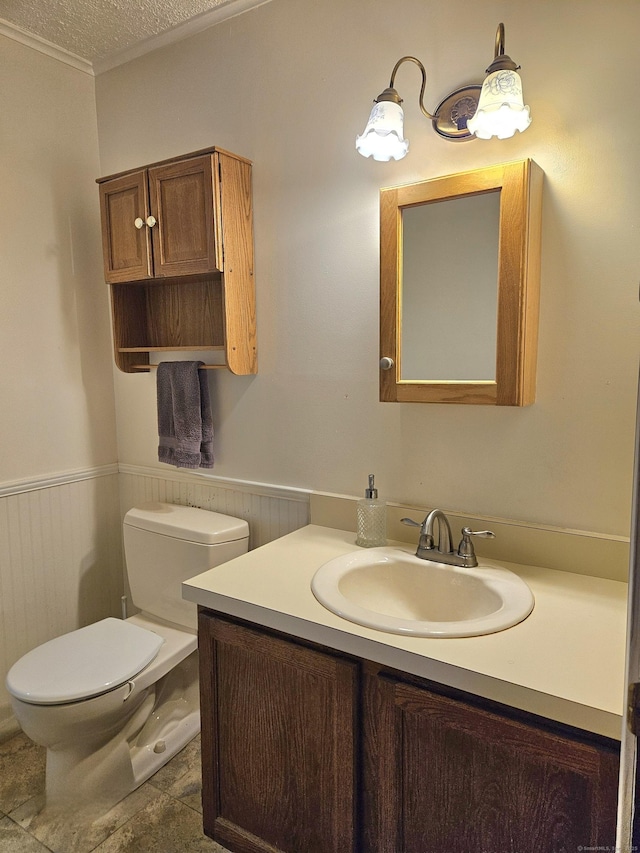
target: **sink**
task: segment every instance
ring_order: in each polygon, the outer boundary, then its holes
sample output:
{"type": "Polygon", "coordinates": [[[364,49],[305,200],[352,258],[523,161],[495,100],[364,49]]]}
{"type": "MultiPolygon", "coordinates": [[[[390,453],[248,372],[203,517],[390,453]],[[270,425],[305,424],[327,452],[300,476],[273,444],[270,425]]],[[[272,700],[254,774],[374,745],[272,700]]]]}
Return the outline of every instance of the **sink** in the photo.
{"type": "Polygon", "coordinates": [[[462,568],[421,559],[399,547],[382,547],[355,551],[328,561],[317,570],[311,582],[312,592],[322,605],[344,619],[378,630],[400,634],[440,638],[477,636],[501,631],[523,621],[534,608],[534,597],[526,583],[512,571],[492,563],[481,564],[474,568],[462,568]]]}

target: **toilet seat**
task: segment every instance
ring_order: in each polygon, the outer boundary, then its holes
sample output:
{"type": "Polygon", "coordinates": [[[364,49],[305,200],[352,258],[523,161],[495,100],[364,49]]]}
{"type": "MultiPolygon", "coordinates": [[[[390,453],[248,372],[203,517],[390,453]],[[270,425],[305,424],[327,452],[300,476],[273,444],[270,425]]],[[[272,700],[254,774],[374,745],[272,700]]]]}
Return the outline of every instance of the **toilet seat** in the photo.
{"type": "Polygon", "coordinates": [[[123,684],[143,670],[157,655],[165,640],[158,634],[127,621],[109,617],[86,627],[71,632],[49,641],[27,653],[10,669],[6,680],[7,688],[13,696],[27,703],[44,705],[69,703],[103,694],[123,684]]]}

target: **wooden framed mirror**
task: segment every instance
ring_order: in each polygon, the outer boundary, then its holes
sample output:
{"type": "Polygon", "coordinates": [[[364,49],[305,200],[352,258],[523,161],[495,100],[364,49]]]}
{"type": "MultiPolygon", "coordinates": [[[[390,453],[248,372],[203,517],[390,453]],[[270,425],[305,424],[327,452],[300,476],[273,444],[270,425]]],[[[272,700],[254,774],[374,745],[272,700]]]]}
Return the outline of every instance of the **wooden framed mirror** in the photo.
{"type": "Polygon", "coordinates": [[[387,402],[422,402],[520,406],[531,405],[535,398],[540,263],[540,242],[543,171],[530,159],[380,190],[380,400],[387,402]]]}

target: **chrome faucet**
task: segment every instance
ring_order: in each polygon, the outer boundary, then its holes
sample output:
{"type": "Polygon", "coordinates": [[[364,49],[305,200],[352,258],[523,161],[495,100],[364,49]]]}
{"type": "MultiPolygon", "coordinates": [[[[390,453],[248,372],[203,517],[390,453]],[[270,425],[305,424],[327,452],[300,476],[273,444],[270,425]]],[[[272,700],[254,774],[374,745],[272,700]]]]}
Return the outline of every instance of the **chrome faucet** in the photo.
{"type": "Polygon", "coordinates": [[[495,534],[490,530],[473,531],[468,527],[462,528],[462,538],[456,551],[453,551],[451,526],[444,512],[438,509],[433,509],[421,523],[409,518],[404,518],[400,521],[407,525],[421,528],[416,556],[422,559],[463,567],[476,567],[478,563],[471,537],[476,536],[483,538],[495,538],[495,534]],[[434,528],[437,522],[437,545],[434,538],[434,528]]]}

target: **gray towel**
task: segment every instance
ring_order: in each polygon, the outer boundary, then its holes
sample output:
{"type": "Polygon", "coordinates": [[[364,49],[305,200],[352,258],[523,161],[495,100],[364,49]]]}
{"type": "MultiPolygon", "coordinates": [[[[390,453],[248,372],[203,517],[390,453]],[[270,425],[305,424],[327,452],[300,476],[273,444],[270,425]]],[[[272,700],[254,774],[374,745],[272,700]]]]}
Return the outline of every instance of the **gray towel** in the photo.
{"type": "Polygon", "coordinates": [[[204,363],[196,361],[160,362],[157,371],[158,429],[159,435],[158,458],[161,462],[184,468],[212,468],[214,463],[213,456],[213,428],[208,385],[205,371],[198,368],[204,363]]]}

